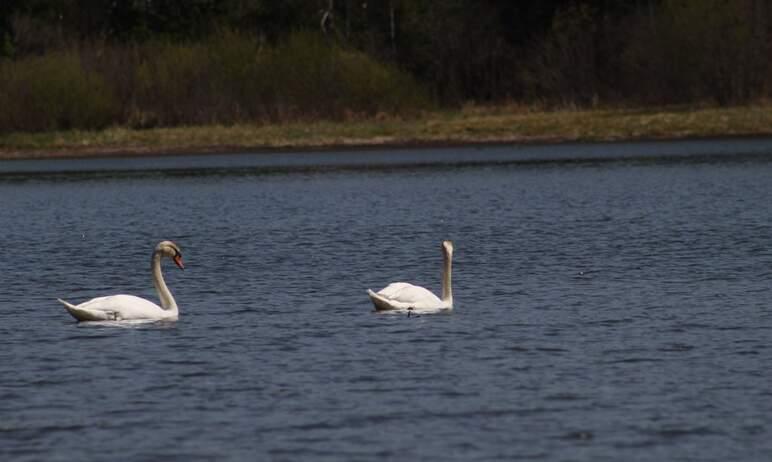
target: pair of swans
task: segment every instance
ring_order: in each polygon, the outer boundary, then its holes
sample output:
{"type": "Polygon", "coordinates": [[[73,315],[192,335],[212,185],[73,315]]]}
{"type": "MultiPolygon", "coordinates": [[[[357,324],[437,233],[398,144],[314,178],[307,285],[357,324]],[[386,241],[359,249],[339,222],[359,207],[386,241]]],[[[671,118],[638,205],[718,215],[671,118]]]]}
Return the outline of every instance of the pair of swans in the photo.
{"type": "MultiPolygon", "coordinates": [[[[161,257],[169,257],[180,269],[184,269],[181,252],[178,246],[170,241],[162,241],[156,247],[152,255],[151,266],[154,284],[162,306],[142,298],[123,294],[96,298],[77,305],[58,299],[77,321],[150,321],[159,320],[173,321],[179,318],[179,311],[176,303],[164,280],[161,270],[161,257]]],[[[442,246],[444,260],[441,299],[425,288],[402,282],[391,283],[379,292],[367,291],[377,311],[394,310],[425,313],[452,309],[453,303],[451,285],[451,272],[453,245],[451,241],[443,241],[442,246]]]]}

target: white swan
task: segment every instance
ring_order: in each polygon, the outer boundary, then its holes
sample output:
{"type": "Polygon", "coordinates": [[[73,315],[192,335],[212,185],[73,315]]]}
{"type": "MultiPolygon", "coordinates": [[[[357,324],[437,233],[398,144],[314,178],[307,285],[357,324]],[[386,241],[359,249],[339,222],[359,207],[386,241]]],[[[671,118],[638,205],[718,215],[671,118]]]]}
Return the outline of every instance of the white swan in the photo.
{"type": "Polygon", "coordinates": [[[453,243],[447,240],[442,243],[443,258],[444,262],[442,278],[442,300],[425,288],[402,282],[393,283],[376,293],[368,288],[368,294],[376,310],[409,310],[415,312],[430,312],[442,310],[449,310],[453,308],[453,302],[451,282],[453,243]]]}
{"type": "Polygon", "coordinates": [[[161,274],[161,258],[165,256],[171,258],[180,269],[184,269],[181,252],[178,246],[170,241],[162,241],[156,247],[151,258],[151,266],[154,283],[160,299],[161,306],[142,298],[130,295],[118,295],[95,298],[75,306],[61,299],[57,300],[65,305],[68,312],[79,321],[110,321],[133,320],[177,320],[179,314],[177,305],[161,274]]]}

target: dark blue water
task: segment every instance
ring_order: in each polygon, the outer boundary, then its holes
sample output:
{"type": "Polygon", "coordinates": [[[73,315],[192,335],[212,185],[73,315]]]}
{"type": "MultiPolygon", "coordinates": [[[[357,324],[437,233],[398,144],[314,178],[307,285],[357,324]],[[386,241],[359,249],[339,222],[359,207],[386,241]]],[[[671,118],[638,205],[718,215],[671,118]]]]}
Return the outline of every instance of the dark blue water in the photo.
{"type": "Polygon", "coordinates": [[[691,157],[534,163],[495,161],[432,166],[280,169],[252,166],[100,173],[14,174],[0,177],[0,460],[188,460],[415,460],[760,461],[772,456],[772,156],[703,156],[691,157]],[[149,271],[151,248],[162,239],[173,239],[184,250],[185,272],[166,262],[165,277],[182,311],[179,322],[128,327],[78,325],[55,300],[58,296],[76,303],[98,295],[129,293],[155,299],[149,271]],[[415,317],[374,314],[365,290],[407,280],[439,292],[442,239],[454,240],[454,313],[415,317]]]}

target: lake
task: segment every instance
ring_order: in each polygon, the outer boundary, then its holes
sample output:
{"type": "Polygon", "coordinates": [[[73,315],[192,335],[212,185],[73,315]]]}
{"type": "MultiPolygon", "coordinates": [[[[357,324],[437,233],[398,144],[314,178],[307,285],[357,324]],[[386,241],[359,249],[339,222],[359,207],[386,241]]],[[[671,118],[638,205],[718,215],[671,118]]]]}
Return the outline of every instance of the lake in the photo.
{"type": "Polygon", "coordinates": [[[261,154],[123,159],[0,162],[0,336],[0,459],[10,461],[155,460],[423,460],[752,461],[772,458],[772,139],[743,140],[261,154]],[[167,238],[181,246],[186,270],[164,261],[164,276],[180,307],[180,321],[136,326],[76,323],[55,298],[78,303],[96,296],[127,292],[157,301],[148,265],[154,245],[167,238]],[[453,313],[417,316],[375,313],[365,291],[396,281],[413,282],[439,293],[442,239],[454,241],[453,313]]]}

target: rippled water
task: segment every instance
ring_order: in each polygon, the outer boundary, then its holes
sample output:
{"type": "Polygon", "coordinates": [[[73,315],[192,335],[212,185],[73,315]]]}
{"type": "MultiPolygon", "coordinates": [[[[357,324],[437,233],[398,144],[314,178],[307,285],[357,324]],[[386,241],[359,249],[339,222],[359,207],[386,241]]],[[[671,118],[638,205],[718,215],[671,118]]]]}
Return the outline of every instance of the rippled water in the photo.
{"type": "Polygon", "coordinates": [[[772,156],[690,158],[649,160],[440,164],[434,166],[281,169],[252,166],[82,174],[0,175],[0,339],[0,460],[606,460],[769,460],[772,455],[772,251],[772,156]],[[154,244],[172,238],[183,250],[187,270],[181,272],[167,262],[164,274],[182,310],[178,323],[135,326],[77,325],[55,300],[57,296],[75,302],[120,291],[154,299],[148,264],[154,244]],[[441,239],[454,240],[454,313],[415,317],[374,314],[365,290],[403,279],[440,291],[441,239]]]}

